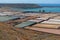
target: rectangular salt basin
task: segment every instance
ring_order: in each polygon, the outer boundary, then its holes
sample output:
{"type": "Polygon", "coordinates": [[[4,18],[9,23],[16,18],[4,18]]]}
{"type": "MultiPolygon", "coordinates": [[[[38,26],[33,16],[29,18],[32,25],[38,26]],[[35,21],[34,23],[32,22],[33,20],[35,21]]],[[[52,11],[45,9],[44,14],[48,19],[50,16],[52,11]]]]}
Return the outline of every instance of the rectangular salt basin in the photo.
{"type": "Polygon", "coordinates": [[[60,26],[60,25],[56,25],[48,24],[35,24],[37,25],[33,25],[33,26],[41,28],[59,28],[60,26]]]}
{"type": "Polygon", "coordinates": [[[60,35],[60,29],[53,29],[41,28],[29,27],[25,27],[25,29],[36,30],[34,31],[44,32],[53,34],[57,34],[60,35]]]}
{"type": "Polygon", "coordinates": [[[41,23],[52,24],[59,24],[60,26],[60,22],[56,22],[50,21],[45,21],[41,23]]]}
{"type": "Polygon", "coordinates": [[[39,19],[45,20],[49,19],[47,18],[35,18],[39,20],[41,20],[39,19]]]}
{"type": "Polygon", "coordinates": [[[60,20],[58,19],[51,19],[47,21],[51,21],[60,22],[60,20]]]}
{"type": "Polygon", "coordinates": [[[27,21],[25,22],[23,22],[15,26],[15,27],[20,28],[26,27],[32,25],[36,23],[37,22],[27,21]]]}
{"type": "Polygon", "coordinates": [[[44,20],[39,19],[41,20],[34,19],[36,20],[29,20],[27,21],[38,22],[42,22],[44,20]]]}
{"type": "Polygon", "coordinates": [[[9,16],[0,16],[0,22],[4,22],[10,20],[18,18],[19,17],[9,16]]]}

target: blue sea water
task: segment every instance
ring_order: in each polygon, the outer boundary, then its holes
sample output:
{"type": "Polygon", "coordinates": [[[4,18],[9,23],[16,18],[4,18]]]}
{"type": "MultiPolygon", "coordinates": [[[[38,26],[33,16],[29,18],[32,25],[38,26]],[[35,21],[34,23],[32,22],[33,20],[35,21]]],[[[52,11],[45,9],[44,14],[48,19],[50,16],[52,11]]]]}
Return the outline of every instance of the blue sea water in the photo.
{"type": "Polygon", "coordinates": [[[46,11],[44,12],[60,12],[60,4],[37,4],[44,7],[38,8],[30,8],[26,9],[28,8],[23,9],[21,8],[11,8],[18,11],[33,11],[38,12],[44,10],[46,11]],[[45,7],[48,6],[50,7],[45,7]]]}
{"type": "Polygon", "coordinates": [[[53,6],[60,7],[60,4],[39,4],[37,5],[44,6],[53,6]]]}

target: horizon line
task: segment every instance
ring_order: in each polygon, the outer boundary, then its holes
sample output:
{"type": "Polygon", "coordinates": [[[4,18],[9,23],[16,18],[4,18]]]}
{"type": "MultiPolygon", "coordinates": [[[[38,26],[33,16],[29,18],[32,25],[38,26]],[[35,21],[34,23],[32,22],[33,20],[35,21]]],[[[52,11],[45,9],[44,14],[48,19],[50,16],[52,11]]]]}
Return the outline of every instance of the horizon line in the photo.
{"type": "Polygon", "coordinates": [[[0,3],[1,4],[60,4],[60,3],[0,3]]]}

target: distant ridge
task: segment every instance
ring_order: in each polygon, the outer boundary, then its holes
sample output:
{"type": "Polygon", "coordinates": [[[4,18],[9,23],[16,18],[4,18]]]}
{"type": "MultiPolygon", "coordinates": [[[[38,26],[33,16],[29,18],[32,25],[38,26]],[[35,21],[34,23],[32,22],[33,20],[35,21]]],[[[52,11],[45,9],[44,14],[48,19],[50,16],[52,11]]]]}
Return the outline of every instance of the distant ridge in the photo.
{"type": "Polygon", "coordinates": [[[13,7],[24,8],[39,8],[40,6],[36,4],[0,4],[0,7],[13,7]]]}

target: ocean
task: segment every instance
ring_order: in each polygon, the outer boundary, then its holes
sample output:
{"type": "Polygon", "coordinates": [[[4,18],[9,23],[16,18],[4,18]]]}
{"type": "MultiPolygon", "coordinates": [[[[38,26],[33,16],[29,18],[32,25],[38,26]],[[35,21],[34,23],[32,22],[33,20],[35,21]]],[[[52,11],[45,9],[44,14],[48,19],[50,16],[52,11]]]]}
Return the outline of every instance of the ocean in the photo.
{"type": "Polygon", "coordinates": [[[39,4],[37,5],[44,6],[48,6],[52,7],[52,6],[56,7],[60,7],[60,4],[39,4]]]}
{"type": "Polygon", "coordinates": [[[27,8],[29,9],[25,8],[26,9],[18,8],[10,8],[17,11],[30,11],[41,12],[44,10],[46,12],[60,12],[60,4],[37,4],[41,6],[41,8],[27,8]]]}

